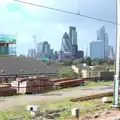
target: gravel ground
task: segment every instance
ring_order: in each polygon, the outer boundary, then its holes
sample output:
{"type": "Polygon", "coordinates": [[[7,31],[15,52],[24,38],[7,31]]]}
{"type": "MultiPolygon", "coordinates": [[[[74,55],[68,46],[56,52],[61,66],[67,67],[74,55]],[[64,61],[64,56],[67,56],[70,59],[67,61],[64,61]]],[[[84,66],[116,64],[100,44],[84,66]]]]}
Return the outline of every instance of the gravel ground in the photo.
{"type": "Polygon", "coordinates": [[[120,110],[114,110],[110,109],[112,110],[102,110],[101,112],[97,113],[94,115],[87,115],[81,119],[79,120],[120,120],[120,110]]]}
{"type": "Polygon", "coordinates": [[[113,86],[111,85],[107,85],[105,86],[97,87],[81,88],[74,88],[70,90],[62,91],[58,92],[58,91],[56,92],[44,94],[32,95],[26,95],[16,96],[10,97],[0,98],[0,110],[7,109],[11,107],[16,107],[21,105],[25,105],[29,103],[33,103],[34,105],[34,102],[38,102],[43,101],[47,102],[48,101],[55,101],[64,100],[66,99],[78,97],[90,95],[98,93],[101,93],[113,91],[113,86]]]}

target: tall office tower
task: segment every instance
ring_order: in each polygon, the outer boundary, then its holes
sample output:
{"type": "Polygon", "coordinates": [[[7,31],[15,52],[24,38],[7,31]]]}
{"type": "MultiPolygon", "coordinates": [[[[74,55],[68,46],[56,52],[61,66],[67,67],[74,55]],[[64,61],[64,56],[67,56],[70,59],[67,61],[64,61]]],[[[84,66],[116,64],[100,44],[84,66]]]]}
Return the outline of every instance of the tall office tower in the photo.
{"type": "Polygon", "coordinates": [[[29,49],[28,51],[28,55],[26,56],[34,58],[36,57],[36,50],[34,49],[29,49]]]}
{"type": "Polygon", "coordinates": [[[50,58],[51,53],[50,44],[46,41],[42,42],[41,42],[37,44],[37,57],[44,58],[50,58]]]}
{"type": "Polygon", "coordinates": [[[49,55],[50,59],[53,59],[54,57],[54,50],[52,49],[50,49],[49,55]]]}
{"type": "Polygon", "coordinates": [[[104,45],[104,59],[108,59],[109,55],[109,38],[105,30],[105,27],[103,25],[99,31],[97,31],[97,40],[102,40],[104,45]]]}
{"type": "Polygon", "coordinates": [[[56,50],[54,53],[54,60],[57,60],[58,58],[58,52],[56,50]]]}
{"type": "Polygon", "coordinates": [[[97,39],[100,40],[105,40],[105,27],[103,25],[99,31],[97,31],[97,39]]]}
{"type": "Polygon", "coordinates": [[[77,58],[78,46],[79,45],[72,45],[72,58],[75,59],[77,58]]]}
{"type": "Polygon", "coordinates": [[[90,56],[92,59],[99,58],[104,58],[104,44],[102,40],[98,40],[100,41],[94,41],[90,43],[90,56]]]}
{"type": "Polygon", "coordinates": [[[59,51],[58,54],[58,59],[59,61],[63,61],[64,59],[64,52],[63,51],[59,51]]]}
{"type": "Polygon", "coordinates": [[[37,44],[37,53],[49,53],[50,51],[50,44],[46,41],[42,42],[41,42],[37,44]]]}
{"type": "Polygon", "coordinates": [[[62,50],[65,54],[65,52],[70,52],[71,54],[72,49],[72,45],[68,34],[69,33],[65,32],[62,39],[61,52],[62,50]]]}
{"type": "Polygon", "coordinates": [[[71,49],[72,51],[71,52],[73,59],[76,59],[78,50],[77,40],[77,36],[76,27],[70,26],[69,28],[69,32],[70,40],[72,45],[71,49]]]}
{"type": "Polygon", "coordinates": [[[114,51],[113,46],[109,46],[109,57],[110,59],[114,59],[114,51]]]}
{"type": "Polygon", "coordinates": [[[79,50],[77,53],[77,59],[81,59],[84,58],[84,51],[79,50]]]}
{"type": "Polygon", "coordinates": [[[41,42],[37,44],[37,54],[42,53],[43,53],[43,48],[44,42],[41,42]]]}
{"type": "Polygon", "coordinates": [[[69,29],[69,34],[70,40],[72,45],[77,45],[77,36],[76,27],[70,26],[69,29]]]}
{"type": "Polygon", "coordinates": [[[50,44],[46,41],[45,40],[43,47],[43,52],[45,53],[49,53],[50,51],[50,44]]]}

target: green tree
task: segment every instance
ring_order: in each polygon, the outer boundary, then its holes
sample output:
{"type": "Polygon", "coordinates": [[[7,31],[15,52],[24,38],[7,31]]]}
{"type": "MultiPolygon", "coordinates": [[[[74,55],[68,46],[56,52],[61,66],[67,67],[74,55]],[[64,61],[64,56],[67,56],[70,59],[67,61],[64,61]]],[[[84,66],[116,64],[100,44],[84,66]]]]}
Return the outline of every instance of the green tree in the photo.
{"type": "Polygon", "coordinates": [[[85,59],[85,63],[87,63],[87,65],[91,66],[92,65],[92,61],[90,57],[88,57],[85,59]]]}
{"type": "Polygon", "coordinates": [[[73,63],[73,61],[71,60],[66,60],[65,62],[64,60],[64,65],[67,66],[71,66],[73,63]]]}

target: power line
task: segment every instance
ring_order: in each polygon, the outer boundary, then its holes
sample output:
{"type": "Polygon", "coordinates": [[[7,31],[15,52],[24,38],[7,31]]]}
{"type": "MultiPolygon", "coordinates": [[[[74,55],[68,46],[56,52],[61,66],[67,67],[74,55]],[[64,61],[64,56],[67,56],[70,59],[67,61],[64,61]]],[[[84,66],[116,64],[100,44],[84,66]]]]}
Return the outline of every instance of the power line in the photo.
{"type": "Polygon", "coordinates": [[[23,1],[19,0],[14,0],[14,1],[22,3],[27,4],[34,6],[43,8],[52,10],[65,13],[73,15],[76,15],[82,17],[91,19],[103,22],[112,24],[117,25],[115,22],[110,21],[98,18],[86,15],[82,14],[78,13],[80,12],[77,13],[63,10],[55,8],[45,6],[36,4],[23,1]]]}

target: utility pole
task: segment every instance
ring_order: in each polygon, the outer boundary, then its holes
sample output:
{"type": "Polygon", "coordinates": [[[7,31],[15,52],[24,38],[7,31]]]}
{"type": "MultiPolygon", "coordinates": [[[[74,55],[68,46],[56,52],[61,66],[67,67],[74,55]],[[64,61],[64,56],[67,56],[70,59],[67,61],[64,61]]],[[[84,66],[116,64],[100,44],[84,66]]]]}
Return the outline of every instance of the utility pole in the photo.
{"type": "Polygon", "coordinates": [[[114,96],[113,107],[117,108],[118,106],[119,108],[119,77],[120,67],[119,69],[120,65],[119,67],[120,61],[120,33],[119,35],[120,29],[120,0],[116,0],[116,56],[115,69],[114,84],[114,96]]]}

